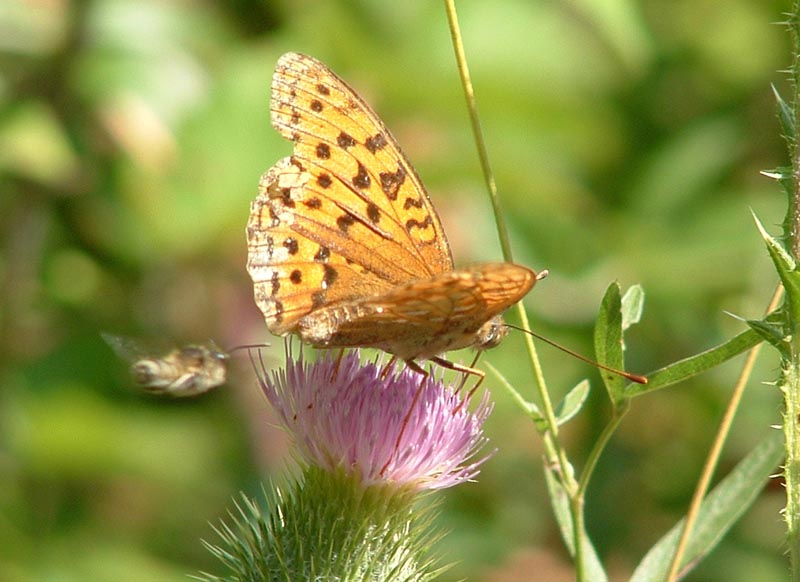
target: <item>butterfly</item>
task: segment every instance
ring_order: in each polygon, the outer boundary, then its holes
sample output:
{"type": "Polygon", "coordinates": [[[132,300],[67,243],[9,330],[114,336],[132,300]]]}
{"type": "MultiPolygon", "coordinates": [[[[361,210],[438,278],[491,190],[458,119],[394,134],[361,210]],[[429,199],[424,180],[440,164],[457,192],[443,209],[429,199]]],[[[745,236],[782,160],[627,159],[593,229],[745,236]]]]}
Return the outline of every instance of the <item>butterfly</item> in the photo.
{"type": "Polygon", "coordinates": [[[371,347],[386,351],[425,375],[415,360],[432,360],[444,366],[484,375],[476,370],[454,364],[441,357],[444,352],[469,346],[481,350],[497,345],[508,332],[501,314],[524,297],[544,274],[516,264],[497,262],[454,269],[450,247],[439,218],[418,175],[387,128],[372,109],[352,88],[319,60],[297,53],[286,53],[278,60],[271,86],[271,125],[293,143],[293,155],[280,160],[262,176],[247,226],[248,255],[247,268],[254,285],[254,296],[270,332],[277,335],[297,334],[303,342],[319,348],[371,347]]]}
{"type": "Polygon", "coordinates": [[[103,333],[102,337],[119,356],[130,363],[130,372],[134,382],[147,392],[178,397],[194,396],[208,391],[225,383],[227,379],[227,364],[230,356],[216,347],[212,341],[205,344],[193,344],[173,349],[159,356],[151,354],[139,341],[129,338],[103,333]]]}

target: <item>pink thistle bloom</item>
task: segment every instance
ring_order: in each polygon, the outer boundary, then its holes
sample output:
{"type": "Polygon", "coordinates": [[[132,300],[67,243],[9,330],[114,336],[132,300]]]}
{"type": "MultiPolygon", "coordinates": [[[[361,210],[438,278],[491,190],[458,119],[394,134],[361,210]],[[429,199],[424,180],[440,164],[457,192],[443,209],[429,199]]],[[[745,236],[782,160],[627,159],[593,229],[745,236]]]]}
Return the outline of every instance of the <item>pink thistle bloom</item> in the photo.
{"type": "Polygon", "coordinates": [[[468,410],[468,405],[453,386],[447,386],[429,376],[421,390],[421,375],[404,368],[398,373],[394,370],[381,379],[382,367],[379,363],[361,364],[358,352],[351,352],[342,358],[337,372],[335,359],[326,357],[315,363],[306,363],[301,356],[296,362],[288,355],[286,369],[267,373],[262,361],[256,369],[262,389],[277,412],[281,422],[292,436],[304,461],[332,472],[337,470],[356,477],[364,487],[375,484],[393,484],[418,490],[446,488],[471,479],[479,473],[478,468],[490,455],[472,460],[487,440],[482,433],[482,426],[492,409],[486,391],[475,411],[468,410]]]}

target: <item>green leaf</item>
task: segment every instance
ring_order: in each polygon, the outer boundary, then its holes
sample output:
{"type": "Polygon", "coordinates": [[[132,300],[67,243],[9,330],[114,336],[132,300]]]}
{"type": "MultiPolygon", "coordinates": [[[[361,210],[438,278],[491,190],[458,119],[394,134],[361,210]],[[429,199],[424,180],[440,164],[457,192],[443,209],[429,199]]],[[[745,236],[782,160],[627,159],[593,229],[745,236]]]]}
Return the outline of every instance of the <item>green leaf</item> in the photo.
{"type": "Polygon", "coordinates": [[[787,196],[793,196],[793,176],[791,167],[782,166],[772,170],[761,171],[760,174],[769,178],[776,180],[781,186],[787,196]]]}
{"type": "Polygon", "coordinates": [[[671,364],[647,375],[649,381],[647,385],[635,384],[629,384],[626,388],[626,397],[633,397],[654,391],[684,380],[710,369],[758,345],[763,339],[760,334],[751,329],[740,334],[720,345],[698,354],[671,364]]]}
{"type": "MultiPolygon", "coordinates": [[[[606,366],[618,369],[624,369],[623,356],[622,329],[623,316],[621,310],[620,285],[615,281],[607,289],[602,301],[594,333],[595,350],[598,362],[606,366]]],[[[625,398],[623,379],[615,374],[603,373],[601,376],[611,399],[613,403],[617,404],[625,398]]]]}
{"type": "Polygon", "coordinates": [[[771,313],[765,318],[761,320],[745,320],[748,325],[764,339],[788,357],[787,346],[785,327],[786,319],[783,308],[779,308],[771,313]]]}
{"type": "Polygon", "coordinates": [[[632,286],[626,291],[621,300],[622,328],[623,331],[628,329],[633,325],[639,323],[643,312],[645,295],[642,286],[637,284],[632,286]]]}
{"type": "Polygon", "coordinates": [[[783,135],[789,138],[795,135],[795,124],[794,113],[791,107],[782,97],[775,86],[772,84],[772,88],[778,107],[778,115],[783,135]]]}
{"type": "MultiPolygon", "coordinates": [[[[764,439],[715,487],[703,502],[682,561],[682,567],[687,571],[681,571],[679,579],[693,566],[709,553],[754,501],[783,457],[782,434],[774,430],[764,439]]],[[[631,582],[656,582],[665,579],[685,522],[681,520],[652,547],[634,571],[631,582]]]]}
{"type": "Polygon", "coordinates": [[[761,235],[765,242],[769,253],[776,267],[778,274],[786,292],[786,300],[790,310],[790,317],[800,315],[800,274],[796,269],[796,265],[795,261],[786,249],[774,238],[766,232],[758,218],[753,214],[754,219],[761,235]]]}
{"type": "Polygon", "coordinates": [[[590,385],[589,381],[584,379],[569,391],[560,403],[556,406],[555,411],[557,425],[561,426],[568,421],[578,413],[587,399],[590,389],[590,385]]]}
{"type": "MultiPolygon", "coordinates": [[[[571,556],[575,557],[574,531],[569,498],[554,468],[545,466],[545,476],[551,502],[556,520],[566,547],[571,556]]],[[[593,545],[587,533],[584,531],[582,536],[584,561],[585,561],[586,579],[595,582],[606,582],[608,577],[593,545]]]]}

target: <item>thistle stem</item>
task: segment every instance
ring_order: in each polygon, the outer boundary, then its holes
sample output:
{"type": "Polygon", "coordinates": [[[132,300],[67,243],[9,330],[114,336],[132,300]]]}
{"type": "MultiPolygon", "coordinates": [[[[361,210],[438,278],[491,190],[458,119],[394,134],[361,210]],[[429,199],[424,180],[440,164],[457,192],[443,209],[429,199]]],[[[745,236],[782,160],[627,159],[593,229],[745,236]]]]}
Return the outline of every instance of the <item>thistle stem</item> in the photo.
{"type": "MultiPolygon", "coordinates": [[[[786,516],[788,549],[792,579],[800,582],[800,437],[798,420],[800,416],[800,339],[797,332],[797,325],[800,320],[800,308],[794,292],[790,290],[785,301],[786,312],[785,331],[789,338],[787,349],[782,356],[781,389],[784,395],[784,418],[783,427],[786,451],[785,476],[787,495],[786,516]]],[[[800,158],[798,154],[799,137],[797,120],[800,116],[800,1],[796,0],[786,21],[791,35],[792,62],[790,72],[792,91],[792,122],[790,127],[784,128],[791,164],[791,180],[787,213],[784,228],[785,245],[795,260],[799,257],[800,241],[800,158]]]]}

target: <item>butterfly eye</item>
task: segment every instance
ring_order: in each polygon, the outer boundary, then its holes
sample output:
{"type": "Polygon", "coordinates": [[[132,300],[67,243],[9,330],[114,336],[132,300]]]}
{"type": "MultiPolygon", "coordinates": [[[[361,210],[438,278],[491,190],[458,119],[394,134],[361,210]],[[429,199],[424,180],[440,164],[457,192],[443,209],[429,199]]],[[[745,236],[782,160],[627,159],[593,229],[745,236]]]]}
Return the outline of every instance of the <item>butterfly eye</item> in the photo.
{"type": "Polygon", "coordinates": [[[503,321],[501,316],[496,316],[484,324],[478,331],[477,335],[479,339],[476,345],[476,349],[481,350],[490,349],[499,345],[508,333],[508,327],[503,321]]]}

